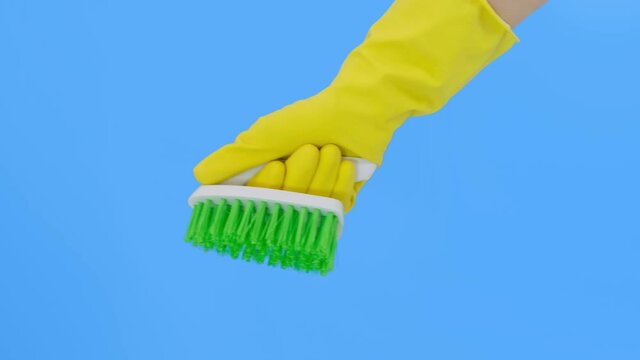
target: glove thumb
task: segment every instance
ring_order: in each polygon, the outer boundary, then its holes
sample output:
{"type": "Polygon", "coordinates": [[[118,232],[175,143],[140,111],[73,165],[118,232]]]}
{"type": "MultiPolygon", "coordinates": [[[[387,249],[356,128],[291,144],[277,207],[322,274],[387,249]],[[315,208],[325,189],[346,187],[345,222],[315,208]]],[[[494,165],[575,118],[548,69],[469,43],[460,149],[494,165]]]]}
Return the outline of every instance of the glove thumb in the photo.
{"type": "Polygon", "coordinates": [[[245,144],[236,142],[231,144],[226,145],[209,155],[199,163],[195,167],[193,171],[196,179],[203,185],[210,185],[217,184],[245,171],[254,167],[278,158],[285,156],[287,154],[269,147],[266,143],[259,147],[252,147],[245,144]]]}

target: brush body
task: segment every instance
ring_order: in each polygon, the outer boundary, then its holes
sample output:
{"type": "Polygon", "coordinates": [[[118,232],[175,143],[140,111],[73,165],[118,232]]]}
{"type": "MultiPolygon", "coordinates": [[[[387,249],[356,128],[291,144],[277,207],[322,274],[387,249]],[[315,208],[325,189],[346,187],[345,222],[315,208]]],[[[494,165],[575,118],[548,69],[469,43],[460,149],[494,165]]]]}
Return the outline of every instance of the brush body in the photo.
{"type": "Polygon", "coordinates": [[[191,197],[189,203],[194,208],[186,236],[187,241],[206,250],[214,250],[218,253],[245,260],[304,271],[325,274],[332,270],[337,240],[341,233],[343,217],[342,204],[335,199],[285,191],[244,186],[222,185],[201,186],[191,197]]]}
{"type": "MultiPolygon", "coordinates": [[[[315,272],[325,275],[333,269],[336,247],[343,228],[344,209],[341,202],[332,198],[274,189],[244,186],[264,165],[246,171],[218,185],[202,185],[189,197],[189,204],[193,209],[185,240],[207,251],[213,250],[221,254],[250,261],[308,272],[315,272]]],[[[378,166],[364,159],[343,157],[343,160],[353,161],[356,170],[355,181],[367,181],[372,175],[378,166]]]]}

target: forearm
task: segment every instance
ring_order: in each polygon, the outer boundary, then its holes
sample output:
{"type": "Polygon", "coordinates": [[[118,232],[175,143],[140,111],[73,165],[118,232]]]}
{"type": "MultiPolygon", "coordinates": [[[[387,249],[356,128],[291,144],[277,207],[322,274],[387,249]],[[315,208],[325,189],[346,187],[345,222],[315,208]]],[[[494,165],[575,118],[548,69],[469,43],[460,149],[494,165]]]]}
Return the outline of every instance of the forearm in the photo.
{"type": "Polygon", "coordinates": [[[497,13],[513,28],[517,26],[522,21],[540,7],[548,1],[546,0],[488,0],[488,1],[497,13]]]}

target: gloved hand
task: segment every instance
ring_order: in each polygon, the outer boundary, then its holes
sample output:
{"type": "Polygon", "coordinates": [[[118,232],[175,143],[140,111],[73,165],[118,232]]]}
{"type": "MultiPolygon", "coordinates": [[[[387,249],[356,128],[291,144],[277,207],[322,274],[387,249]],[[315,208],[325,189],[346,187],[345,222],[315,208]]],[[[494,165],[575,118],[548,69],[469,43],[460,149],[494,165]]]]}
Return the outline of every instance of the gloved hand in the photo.
{"type": "MultiPolygon", "coordinates": [[[[483,68],[511,47],[517,40],[509,27],[491,8],[485,0],[398,0],[370,30],[364,42],[349,55],[332,84],[316,95],[283,108],[260,119],[232,143],[223,147],[200,162],[194,169],[195,178],[203,184],[215,184],[255,166],[289,156],[306,143],[320,147],[334,143],[344,156],[352,156],[364,158],[380,165],[385,150],[394,132],[408,117],[432,113],[439,109],[483,68]]],[[[283,170],[282,163],[272,163],[263,170],[263,178],[282,177],[282,187],[301,192],[316,191],[314,187],[289,186],[293,177],[303,177],[310,186],[322,157],[318,154],[305,157],[309,162],[299,161],[302,156],[292,156],[283,170]]],[[[322,171],[336,173],[336,166],[349,168],[333,156],[330,165],[322,166],[322,171]]],[[[351,207],[355,191],[361,184],[353,184],[348,204],[342,199],[346,209],[351,207]]],[[[277,186],[276,181],[264,183],[261,179],[254,180],[252,184],[277,186]]],[[[326,185],[322,191],[327,194],[326,185]]]]}
{"type": "Polygon", "coordinates": [[[356,171],[354,165],[351,161],[342,159],[341,150],[334,144],[325,145],[320,149],[313,145],[307,144],[299,148],[285,161],[277,160],[267,163],[246,185],[251,186],[278,189],[334,198],[342,202],[345,213],[349,211],[353,205],[357,191],[362,187],[365,181],[355,182],[355,175],[356,171]]]}

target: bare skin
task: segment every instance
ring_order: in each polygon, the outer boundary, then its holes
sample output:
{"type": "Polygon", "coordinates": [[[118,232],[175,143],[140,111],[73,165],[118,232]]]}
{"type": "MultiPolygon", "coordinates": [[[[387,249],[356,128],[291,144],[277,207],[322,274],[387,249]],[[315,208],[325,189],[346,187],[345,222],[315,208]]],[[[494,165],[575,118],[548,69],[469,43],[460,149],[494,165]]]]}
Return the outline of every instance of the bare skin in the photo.
{"type": "Polygon", "coordinates": [[[488,1],[494,9],[501,17],[506,22],[513,28],[514,28],[535,11],[547,2],[547,0],[488,0],[488,1]]]}

